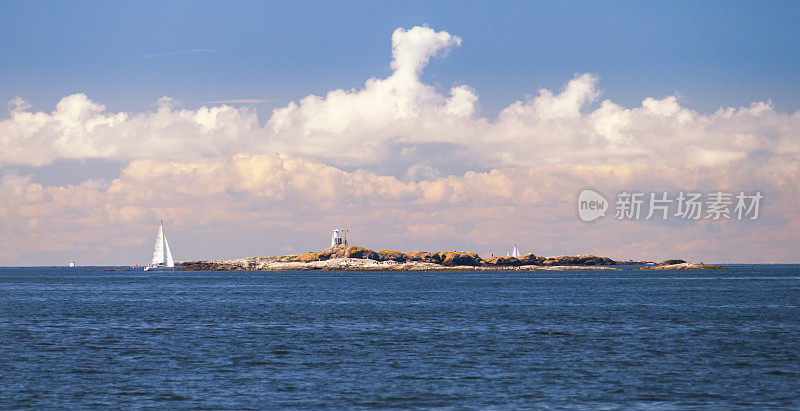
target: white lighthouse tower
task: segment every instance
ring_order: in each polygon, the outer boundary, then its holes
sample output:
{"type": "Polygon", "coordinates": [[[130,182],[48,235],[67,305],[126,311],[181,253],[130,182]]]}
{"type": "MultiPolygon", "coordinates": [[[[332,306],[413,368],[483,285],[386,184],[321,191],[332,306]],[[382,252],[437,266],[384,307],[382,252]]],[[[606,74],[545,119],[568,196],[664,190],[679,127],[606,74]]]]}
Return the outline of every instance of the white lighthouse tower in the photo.
{"type": "Polygon", "coordinates": [[[346,230],[338,229],[333,229],[333,233],[331,239],[331,247],[335,247],[341,245],[347,245],[346,230]]]}

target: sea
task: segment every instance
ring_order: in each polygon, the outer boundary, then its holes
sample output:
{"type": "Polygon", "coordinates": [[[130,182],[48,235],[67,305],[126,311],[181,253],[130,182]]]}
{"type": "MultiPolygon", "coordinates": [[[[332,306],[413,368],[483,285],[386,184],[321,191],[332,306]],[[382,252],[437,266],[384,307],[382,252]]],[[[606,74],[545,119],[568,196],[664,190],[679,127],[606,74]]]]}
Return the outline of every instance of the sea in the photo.
{"type": "Polygon", "coordinates": [[[291,271],[279,272],[223,272],[145,271],[114,267],[75,267],[0,268],[0,409],[104,408],[307,409],[443,408],[454,409],[684,409],[689,408],[800,409],[800,265],[726,265],[727,271],[622,271],[356,272],[291,271]]]}

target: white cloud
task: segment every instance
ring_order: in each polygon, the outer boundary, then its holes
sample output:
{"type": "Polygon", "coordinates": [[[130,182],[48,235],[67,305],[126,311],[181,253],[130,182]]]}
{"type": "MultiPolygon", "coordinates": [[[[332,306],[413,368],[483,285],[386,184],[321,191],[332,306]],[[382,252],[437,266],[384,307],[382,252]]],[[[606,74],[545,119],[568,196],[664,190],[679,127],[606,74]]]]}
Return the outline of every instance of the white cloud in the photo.
{"type": "Polygon", "coordinates": [[[61,99],[52,113],[30,112],[17,106],[7,119],[0,121],[0,164],[27,164],[37,166],[49,164],[56,160],[96,158],[127,160],[139,158],[168,158],[177,156],[193,158],[235,152],[244,148],[253,140],[247,137],[259,126],[256,114],[248,110],[224,105],[217,107],[202,107],[196,110],[178,110],[171,107],[171,98],[161,98],[156,111],[140,113],[107,113],[104,106],[91,100],[83,94],[74,94],[61,99]]]}
{"type": "Polygon", "coordinates": [[[428,27],[416,26],[409,30],[401,28],[396,29],[392,35],[392,53],[393,59],[391,66],[396,76],[408,79],[414,82],[430,58],[438,53],[445,53],[451,46],[461,46],[461,39],[444,31],[437,32],[428,27]]]}
{"type": "MultiPolygon", "coordinates": [[[[614,166],[587,166],[557,165],[496,169],[412,182],[363,170],[347,171],[315,161],[284,155],[238,155],[193,161],[133,160],[111,184],[94,181],[65,186],[45,186],[11,173],[0,178],[0,223],[6,231],[0,245],[0,264],[9,264],[25,254],[36,255],[111,246],[108,262],[128,249],[134,257],[147,254],[153,223],[163,217],[174,232],[185,233],[183,251],[190,247],[189,241],[214,247],[221,255],[239,256],[238,243],[224,244],[201,234],[221,226],[254,244],[262,244],[264,234],[285,226],[307,235],[297,251],[316,247],[331,225],[350,226],[362,245],[373,247],[415,248],[430,247],[474,249],[488,254],[511,240],[541,254],[592,252],[623,258],[693,257],[732,261],[790,260],[800,242],[795,233],[800,227],[793,215],[800,192],[796,175],[771,176],[769,172],[748,168],[730,171],[720,167],[676,167],[640,165],[614,166]],[[595,224],[585,225],[574,215],[577,192],[589,185],[612,197],[619,190],[652,187],[670,191],[761,190],[766,196],[761,221],[694,221],[676,225],[653,222],[619,222],[609,217],[595,224]],[[705,241],[705,247],[687,256],[686,239],[705,241]],[[725,239],[743,237],[751,240],[737,248],[727,247],[725,239]]],[[[285,244],[274,238],[262,254],[276,253],[285,244]]],[[[181,251],[181,258],[204,257],[181,251]]]]}
{"type": "MultiPolygon", "coordinates": [[[[420,81],[420,73],[429,60],[461,44],[461,38],[423,26],[406,30],[399,27],[392,35],[392,74],[385,78],[369,78],[361,89],[331,91],[324,96],[311,95],[274,110],[263,125],[252,108],[225,105],[195,109],[178,109],[168,97],[163,98],[155,111],[139,113],[108,113],[103,106],[80,93],[63,98],[52,113],[28,111],[30,107],[20,98],[10,102],[10,116],[0,122],[0,164],[44,165],[60,159],[104,158],[124,161],[139,158],[175,158],[197,159],[237,153],[287,153],[306,156],[339,166],[368,168],[392,166],[395,175],[418,175],[420,170],[452,172],[454,163],[466,168],[529,166],[543,163],[620,164],[624,163],[719,165],[732,164],[757,155],[759,162],[767,158],[791,159],[800,154],[800,114],[785,114],[777,111],[769,102],[756,102],[747,107],[727,108],[705,115],[682,106],[675,96],[645,98],[639,107],[626,108],[606,99],[592,110],[588,109],[599,98],[598,77],[590,74],[577,75],[558,92],[543,89],[527,100],[513,102],[494,119],[475,117],[478,93],[467,85],[454,85],[446,94],[420,81]]],[[[257,100],[228,100],[232,105],[257,100]]]]}
{"type": "Polygon", "coordinates": [[[33,112],[21,97],[9,103],[9,116],[0,121],[0,167],[47,165],[59,160],[106,159],[128,163],[119,176],[107,176],[108,183],[92,180],[77,185],[44,186],[32,177],[6,171],[0,181],[0,225],[9,231],[0,241],[0,263],[25,260],[20,244],[32,255],[46,251],[111,247],[109,259],[121,249],[147,248],[152,222],[164,216],[174,227],[196,233],[214,229],[258,233],[283,227],[304,233],[347,223],[366,240],[390,242],[384,246],[440,244],[492,251],[492,245],[516,237],[545,253],[594,252],[613,256],[651,258],[653,248],[681,258],[688,244],[706,244],[705,255],[755,260],[790,259],[800,242],[795,214],[800,172],[800,113],[781,113],[769,101],[703,114],[683,106],[676,96],[646,97],[639,106],[626,107],[601,97],[597,75],[578,74],[559,91],[541,89],[531,97],[511,103],[494,119],[477,116],[478,92],[467,85],[454,85],[445,91],[422,82],[419,75],[429,61],[462,44],[459,37],[422,26],[392,33],[392,73],[384,78],[369,78],[361,89],[333,90],[322,96],[311,95],[275,109],[261,122],[252,108],[228,106],[250,100],[219,101],[223,105],[186,110],[164,96],[152,112],[112,113],[82,93],[64,97],[52,112],[33,112]],[[571,206],[576,194],[588,185],[613,194],[618,190],[761,190],[769,193],[770,207],[757,225],[710,225],[654,226],[646,224],[580,225],[571,206]],[[719,237],[752,239],[748,247],[730,248],[719,237]]]}

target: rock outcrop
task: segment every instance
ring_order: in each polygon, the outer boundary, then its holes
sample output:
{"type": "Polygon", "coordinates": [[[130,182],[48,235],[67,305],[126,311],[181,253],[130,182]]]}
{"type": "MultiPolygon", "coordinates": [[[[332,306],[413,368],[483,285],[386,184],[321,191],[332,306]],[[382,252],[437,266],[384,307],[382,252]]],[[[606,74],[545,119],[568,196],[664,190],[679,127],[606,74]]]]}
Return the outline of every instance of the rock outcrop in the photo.
{"type": "Polygon", "coordinates": [[[530,265],[541,266],[606,266],[617,265],[617,262],[609,258],[590,255],[568,256],[544,257],[533,254],[527,254],[518,258],[506,256],[493,257],[483,260],[483,264],[487,266],[503,267],[524,266],[530,265]]]}
{"type": "Polygon", "coordinates": [[[390,261],[403,262],[407,261],[405,253],[400,252],[392,250],[385,249],[377,252],[380,261],[390,261]]]}
{"type": "Polygon", "coordinates": [[[465,251],[429,252],[421,251],[414,251],[405,253],[387,249],[376,251],[357,246],[335,246],[316,252],[310,252],[287,257],[282,261],[308,263],[318,261],[325,261],[330,259],[339,258],[365,259],[379,261],[410,262],[419,262],[444,265],[448,267],[457,266],[480,266],[483,261],[477,253],[465,251]]]}
{"type": "Polygon", "coordinates": [[[679,259],[670,259],[668,260],[663,261],[660,263],[656,265],[661,266],[665,266],[669,265],[682,264],[687,263],[687,261],[679,259]]]}
{"type": "MultiPolygon", "coordinates": [[[[523,265],[520,259],[514,257],[504,256],[498,256],[494,257],[491,257],[487,259],[483,260],[484,265],[488,266],[501,267],[510,267],[523,265]]],[[[535,265],[534,263],[530,265],[535,265]]]]}
{"type": "Polygon", "coordinates": [[[592,255],[579,255],[577,256],[565,256],[549,257],[541,264],[549,266],[558,265],[577,265],[586,266],[609,265],[617,265],[616,261],[606,257],[600,257],[592,255]]]}
{"type": "Polygon", "coordinates": [[[366,259],[379,261],[379,256],[375,251],[367,249],[362,247],[354,246],[350,246],[345,249],[344,258],[366,259]]]}
{"type": "Polygon", "coordinates": [[[682,260],[666,260],[661,263],[654,265],[638,268],[641,270],[724,270],[725,268],[720,266],[700,263],[693,263],[682,260]]]}
{"type": "MultiPolygon", "coordinates": [[[[590,255],[543,257],[530,253],[520,257],[500,256],[483,259],[477,253],[468,251],[454,251],[434,252],[420,251],[402,252],[385,249],[377,251],[358,246],[346,245],[340,245],[317,251],[293,255],[274,257],[257,257],[229,260],[181,262],[182,270],[196,270],[200,271],[215,270],[449,270],[556,270],[579,269],[617,269],[609,266],[632,263],[615,261],[609,258],[590,255]]],[[[645,267],[641,269],[709,269],[722,267],[688,263],[682,260],[667,260],[656,266],[645,267]]]]}
{"type": "Polygon", "coordinates": [[[450,251],[446,252],[438,253],[441,260],[441,264],[445,266],[479,266],[483,261],[477,253],[473,252],[463,252],[450,251]]]}

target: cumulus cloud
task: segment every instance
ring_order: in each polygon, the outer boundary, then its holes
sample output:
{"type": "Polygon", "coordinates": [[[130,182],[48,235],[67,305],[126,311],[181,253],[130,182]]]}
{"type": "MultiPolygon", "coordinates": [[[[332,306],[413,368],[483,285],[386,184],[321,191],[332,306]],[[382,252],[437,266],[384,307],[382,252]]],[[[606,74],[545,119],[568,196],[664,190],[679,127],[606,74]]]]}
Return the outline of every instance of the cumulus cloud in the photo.
{"type": "Polygon", "coordinates": [[[175,109],[173,101],[166,97],[159,100],[157,109],[151,112],[137,113],[108,113],[103,105],[93,101],[83,94],[74,94],[60,99],[54,111],[48,113],[27,111],[26,105],[19,100],[7,119],[0,121],[0,164],[27,164],[35,166],[47,165],[58,159],[80,159],[95,158],[125,160],[140,158],[167,158],[176,156],[197,157],[218,155],[241,149],[247,144],[249,134],[258,127],[257,115],[250,111],[225,105],[217,107],[202,107],[196,110],[175,109]]]}
{"type": "MultiPolygon", "coordinates": [[[[792,214],[798,194],[797,176],[772,177],[753,168],[730,171],[714,167],[590,166],[562,165],[495,169],[412,182],[363,170],[347,171],[319,162],[283,154],[267,155],[239,155],[194,161],[136,160],[127,165],[119,177],[108,183],[93,181],[67,186],[43,186],[22,175],[6,174],[0,181],[0,223],[6,229],[0,261],[11,261],[26,251],[91,250],[101,244],[113,250],[126,248],[147,250],[154,221],[163,217],[174,231],[204,232],[224,225],[252,243],[265,247],[260,254],[267,254],[287,245],[263,239],[262,234],[285,226],[308,236],[295,252],[320,247],[331,225],[345,225],[353,229],[362,244],[375,247],[418,248],[423,246],[474,249],[484,253],[497,252],[510,240],[540,254],[595,252],[618,257],[657,258],[680,252],[680,256],[758,261],[791,259],[798,241],[794,233],[800,226],[792,214]],[[648,222],[606,220],[589,226],[575,217],[575,195],[587,185],[612,195],[624,187],[659,186],[668,191],[691,190],[706,192],[726,188],[725,183],[749,190],[757,186],[769,199],[759,221],[684,222],[678,226],[648,222]],[[730,248],[724,238],[750,238],[749,248],[730,248]],[[686,239],[707,241],[701,252],[685,250],[686,239]],[[793,247],[774,247],[773,239],[780,238],[793,247]]],[[[197,235],[194,241],[207,243],[225,256],[239,255],[239,243],[224,243],[197,235]]],[[[201,257],[180,253],[181,258],[201,257]]]]}
{"type": "Polygon", "coordinates": [[[391,66],[397,76],[410,78],[416,78],[431,57],[439,53],[445,53],[450,47],[461,45],[461,39],[444,31],[437,32],[428,27],[417,26],[409,30],[401,28],[396,29],[392,35],[392,53],[393,59],[391,66]]]}
{"type": "MultiPolygon", "coordinates": [[[[782,113],[768,101],[701,114],[683,105],[677,96],[645,97],[640,105],[628,108],[602,97],[598,75],[577,74],[559,90],[540,89],[524,100],[512,102],[494,118],[477,116],[478,92],[461,83],[444,90],[422,82],[420,76],[428,62],[462,45],[459,36],[425,27],[395,30],[391,38],[392,72],[384,78],[369,78],[360,89],[332,90],[323,96],[311,95],[274,109],[266,119],[259,119],[253,108],[227,105],[189,109],[164,96],[154,110],[140,113],[112,112],[82,93],[64,97],[51,112],[34,111],[21,97],[9,102],[8,116],[0,121],[0,167],[28,166],[30,170],[60,160],[106,159],[127,163],[120,175],[74,185],[47,186],[37,183],[34,175],[0,170],[0,223],[8,233],[2,237],[0,263],[24,259],[19,243],[33,251],[69,250],[68,245],[109,255],[125,247],[148,247],[152,221],[166,217],[174,227],[192,231],[215,230],[255,233],[247,239],[269,242],[261,233],[282,228],[302,232],[325,232],[329,226],[347,225],[378,246],[461,247],[486,252],[511,237],[540,253],[596,252],[618,257],[652,258],[652,250],[667,250],[689,258],[687,244],[703,244],[707,256],[758,261],[790,259],[799,242],[800,227],[794,217],[800,159],[800,113],[782,113]],[[581,224],[574,215],[574,197],[584,187],[595,187],[612,194],[621,190],[761,190],[769,194],[763,220],[749,226],[715,223],[670,226],[646,224],[581,224]],[[769,246],[777,238],[785,247],[769,246]]],[[[287,244],[275,244],[274,250],[285,249],[287,244]]]]}
{"type": "Polygon", "coordinates": [[[746,107],[720,109],[716,113],[702,114],[681,105],[676,96],[646,97],[638,107],[624,107],[606,99],[590,110],[600,97],[599,78],[592,74],[577,75],[558,91],[542,89],[528,99],[511,103],[493,119],[475,116],[478,94],[467,85],[455,85],[445,92],[420,81],[420,73],[431,59],[461,45],[460,37],[426,27],[414,27],[408,30],[399,27],[392,35],[392,72],[387,78],[369,78],[361,89],[333,90],[323,96],[311,95],[274,110],[263,123],[252,108],[225,105],[192,109],[179,108],[167,96],[159,101],[156,111],[139,113],[109,113],[104,106],[79,93],[62,98],[53,112],[29,112],[30,106],[19,98],[10,103],[9,117],[0,122],[0,164],[44,165],[60,159],[106,158],[125,161],[140,158],[168,159],[178,155],[189,160],[239,153],[287,153],[310,157],[336,166],[372,168],[394,165],[390,170],[393,175],[413,177],[423,170],[446,174],[457,169],[526,166],[544,163],[599,164],[623,164],[627,163],[716,165],[721,166],[755,158],[787,162],[800,156],[800,113],[788,114],[777,111],[769,102],[756,102],[746,107]]]}

